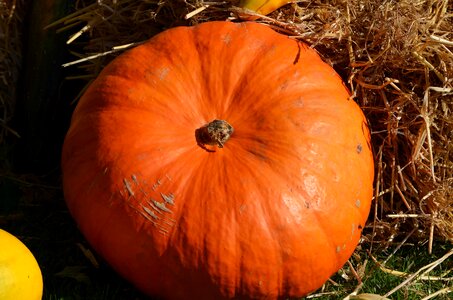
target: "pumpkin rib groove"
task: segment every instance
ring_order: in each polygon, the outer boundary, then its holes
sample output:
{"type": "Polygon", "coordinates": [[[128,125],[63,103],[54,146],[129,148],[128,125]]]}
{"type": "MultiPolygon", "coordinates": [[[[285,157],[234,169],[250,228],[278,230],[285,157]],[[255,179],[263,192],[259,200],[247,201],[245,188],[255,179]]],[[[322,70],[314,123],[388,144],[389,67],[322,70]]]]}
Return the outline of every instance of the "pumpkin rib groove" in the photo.
{"type": "MultiPolygon", "coordinates": [[[[190,209],[190,202],[184,199],[178,202],[182,206],[175,212],[174,210],[173,218],[175,224],[180,224],[183,216],[183,212],[190,209]]],[[[184,166],[183,162],[187,162],[185,159],[185,155],[181,154],[176,160],[165,165],[161,166],[161,170],[167,170],[161,173],[174,173],[174,171],[170,171],[171,168],[168,167],[171,165],[184,166]]],[[[187,187],[190,187],[190,182],[191,182],[190,178],[192,178],[194,173],[191,168],[185,167],[186,172],[184,176],[180,176],[181,179],[177,179],[181,184],[183,183],[187,184],[187,187]],[[182,180],[185,179],[185,181],[182,180]]],[[[167,245],[174,242],[175,234],[177,233],[177,229],[175,225],[168,234],[167,245]]],[[[184,191],[177,191],[177,189],[172,188],[172,190],[175,194],[175,201],[178,201],[178,194],[184,194],[188,192],[184,191]]],[[[202,167],[201,161],[198,167],[202,167]]],[[[194,164],[197,160],[193,160],[194,164]]]]}
{"type": "MultiPolygon", "coordinates": [[[[211,51],[220,52],[216,55],[222,57],[221,53],[223,49],[219,46],[215,46],[210,49],[209,45],[212,44],[213,39],[219,36],[211,36],[207,39],[197,39],[196,37],[199,35],[204,35],[204,31],[199,28],[191,28],[191,34],[194,42],[193,47],[197,55],[195,56],[201,58],[198,64],[200,68],[199,74],[200,78],[199,77],[200,81],[203,85],[202,90],[207,93],[203,98],[203,102],[205,107],[214,112],[214,118],[225,119],[225,114],[223,110],[219,110],[215,107],[209,107],[212,106],[212,102],[216,102],[216,97],[211,96],[216,92],[212,91],[224,85],[216,82],[215,80],[219,80],[219,77],[223,78],[224,77],[219,75],[215,76],[212,76],[210,70],[213,66],[215,62],[214,60],[211,61],[206,54],[211,51]]],[[[224,70],[222,69],[213,68],[218,72],[222,72],[224,70]]],[[[226,102],[228,101],[228,97],[226,94],[225,97],[226,102]]],[[[208,120],[210,118],[206,116],[206,123],[208,120]]],[[[223,28],[218,31],[222,31],[223,28]]]]}
{"type": "MultiPolygon", "coordinates": [[[[329,251],[331,257],[330,259],[334,258],[335,262],[335,267],[332,269],[340,269],[343,265],[344,264],[340,263],[338,258],[335,254],[335,250],[337,246],[338,245],[335,245],[331,239],[331,237],[327,233],[329,230],[322,224],[324,223],[322,218],[320,218],[319,214],[315,211],[313,214],[314,216],[318,221],[317,225],[321,228],[318,232],[323,232],[325,239],[323,240],[327,241],[330,247],[329,251]]],[[[330,273],[332,274],[325,274],[328,276],[322,280],[325,281],[335,272],[330,273]]],[[[324,260],[327,257],[323,257],[324,260]]],[[[324,254],[325,256],[325,251],[324,254]]]]}
{"type": "MultiPolygon", "coordinates": [[[[193,76],[194,78],[199,77],[198,79],[202,86],[200,89],[201,90],[209,93],[210,89],[209,85],[210,79],[210,72],[206,69],[210,66],[203,63],[203,59],[206,55],[205,41],[196,38],[198,32],[193,28],[189,28],[188,31],[191,36],[190,40],[190,44],[186,46],[188,50],[193,48],[197,55],[193,55],[198,61],[192,65],[196,65],[199,69],[196,73],[196,76],[193,76]]],[[[204,94],[199,98],[202,102],[203,108],[201,111],[211,110],[208,102],[212,97],[208,94],[204,94]]],[[[209,116],[204,116],[206,124],[209,120],[209,116]]],[[[223,115],[217,115],[213,118],[223,118],[223,115]]],[[[204,125],[203,123],[199,126],[204,125]]]]}
{"type": "MultiPolygon", "coordinates": [[[[245,111],[246,109],[243,105],[243,100],[239,106],[235,101],[242,98],[236,95],[240,95],[247,86],[248,77],[251,72],[255,72],[266,54],[266,50],[261,50],[259,55],[253,56],[245,61],[246,64],[241,64],[239,70],[234,70],[232,66],[238,66],[237,61],[244,62],[243,50],[236,45],[238,41],[232,39],[228,44],[224,43],[220,49],[214,48],[216,52],[219,51],[219,57],[224,57],[231,62],[220,69],[215,71],[223,73],[221,75],[212,77],[211,72],[207,69],[202,68],[212,68],[213,61],[207,61],[206,53],[210,51],[208,44],[212,44],[212,39],[218,39],[218,35],[213,35],[211,39],[206,40],[202,39],[193,39],[196,41],[195,48],[200,57],[204,58],[201,62],[201,72],[202,76],[201,81],[205,85],[204,90],[209,91],[218,85],[212,83],[213,79],[211,78],[228,78],[228,81],[222,82],[221,86],[232,86],[229,92],[224,94],[223,109],[217,112],[217,117],[222,119],[224,114],[227,116],[232,114],[230,108],[235,107],[236,111],[239,107],[245,111]],[[234,73],[239,73],[239,77],[235,79],[234,83],[230,82],[231,74],[234,73]],[[224,55],[225,52],[233,56],[231,57],[224,55]],[[233,50],[239,50],[237,53],[233,50]]],[[[237,32],[237,28],[228,28],[227,35],[233,35],[237,32]]],[[[193,35],[203,35],[203,32],[200,32],[200,28],[197,30],[192,30],[193,35]]],[[[234,120],[231,120],[234,127],[234,120]]],[[[213,98],[209,96],[207,100],[213,98]]]]}
{"type": "MultiPolygon", "coordinates": [[[[164,61],[155,62],[151,59],[144,60],[152,66],[157,63],[160,67],[154,68],[168,70],[165,81],[159,80],[159,89],[156,89],[156,84],[153,84],[154,91],[162,91],[165,86],[168,95],[162,95],[161,99],[167,99],[167,97],[179,101],[178,105],[174,105],[175,111],[181,106],[190,108],[187,110],[183,110],[183,112],[188,112],[203,111],[199,105],[195,106],[194,104],[199,104],[199,101],[189,101],[181,95],[187,95],[187,90],[180,87],[177,90],[172,83],[173,81],[166,80],[173,77],[184,78],[184,84],[186,88],[189,87],[190,94],[196,91],[202,91],[206,89],[204,87],[200,87],[199,83],[195,80],[202,72],[196,69],[188,69],[183,67],[186,62],[183,56],[178,55],[178,52],[173,52],[174,54],[168,64],[177,66],[179,66],[171,69],[161,66],[164,65],[166,56],[162,56],[159,54],[171,51],[172,47],[179,47],[179,44],[175,44],[169,40],[161,38],[161,39],[165,40],[165,47],[158,41],[150,41],[144,44],[147,46],[146,50],[150,51],[164,61]]],[[[184,55],[188,55],[193,66],[202,65],[198,59],[198,55],[191,54],[190,49],[194,48],[191,38],[184,38],[184,40],[178,42],[184,44],[186,48],[184,55]]],[[[174,28],[173,31],[192,32],[193,30],[184,28],[174,28]]],[[[151,69],[147,72],[156,73],[156,71],[151,69]]],[[[201,98],[205,98],[205,95],[196,95],[201,98]]],[[[165,103],[164,107],[167,107],[169,102],[163,102],[165,103]]],[[[136,68],[140,68],[139,64],[136,68]]]]}
{"type": "MultiPolygon", "coordinates": [[[[249,109],[257,106],[256,102],[250,101],[250,107],[243,105],[246,104],[243,100],[244,97],[241,94],[248,90],[254,89],[254,84],[249,81],[250,74],[254,74],[259,77],[264,77],[259,75],[259,67],[261,63],[263,58],[266,54],[266,50],[262,52],[252,60],[244,67],[242,71],[244,75],[240,78],[233,88],[231,103],[227,112],[231,112],[229,113],[232,114],[232,110],[237,110],[239,106],[241,109],[241,111],[234,114],[240,115],[244,115],[249,109]]],[[[273,97],[274,95],[267,93],[266,97],[273,97]]],[[[261,107],[264,111],[267,108],[261,107]]],[[[266,81],[266,77],[261,80],[266,81]]],[[[264,75],[269,76],[266,72],[264,75]]]]}
{"type": "MultiPolygon", "coordinates": [[[[275,216],[271,225],[267,225],[274,230],[270,230],[271,239],[278,245],[274,251],[277,253],[278,258],[277,259],[280,264],[284,265],[283,253],[282,253],[285,248],[285,244],[283,240],[281,235],[274,229],[278,227],[275,221],[275,216]]],[[[284,294],[288,293],[288,288],[283,286],[283,282],[289,282],[285,276],[285,270],[279,270],[276,275],[276,282],[278,283],[277,288],[277,294],[284,294]]],[[[270,203],[266,203],[268,204],[264,210],[270,212],[274,211],[274,208],[270,206],[270,203]]],[[[269,216],[273,213],[268,213],[269,216]]]]}
{"type": "MultiPolygon", "coordinates": [[[[283,245],[282,241],[282,237],[279,235],[275,229],[277,227],[276,223],[275,212],[275,208],[270,205],[270,201],[264,201],[260,204],[264,213],[262,214],[265,216],[267,233],[269,237],[267,238],[274,243],[274,249],[269,249],[272,253],[276,253],[275,258],[277,265],[282,264],[283,261],[281,251],[283,245]]],[[[277,282],[277,289],[281,291],[281,280],[283,271],[273,270],[271,272],[276,273],[275,277],[276,277],[275,281],[277,282]]],[[[267,195],[262,195],[266,198],[267,195]]],[[[263,186],[260,183],[259,186],[263,186]]]]}

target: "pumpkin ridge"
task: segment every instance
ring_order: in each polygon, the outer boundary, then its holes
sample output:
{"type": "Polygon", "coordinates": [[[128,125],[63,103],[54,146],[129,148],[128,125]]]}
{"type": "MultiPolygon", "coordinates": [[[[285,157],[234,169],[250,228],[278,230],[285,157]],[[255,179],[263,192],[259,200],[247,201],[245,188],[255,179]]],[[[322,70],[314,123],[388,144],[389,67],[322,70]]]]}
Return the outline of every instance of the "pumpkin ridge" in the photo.
{"type": "MultiPolygon", "coordinates": [[[[266,201],[263,203],[265,206],[264,210],[268,217],[266,218],[267,222],[267,227],[270,228],[269,233],[271,240],[274,241],[275,249],[271,249],[276,253],[276,259],[278,264],[284,265],[284,256],[283,249],[286,247],[281,235],[278,230],[275,229],[279,227],[279,224],[275,221],[279,219],[275,217],[275,213],[271,213],[276,209],[272,207],[272,203],[266,201]],[[270,215],[274,215],[273,217],[269,218],[270,215]]],[[[291,281],[287,278],[289,274],[285,272],[285,268],[272,270],[276,278],[278,294],[286,294],[288,291],[288,287],[284,287],[291,281]]],[[[269,264],[270,269],[274,269],[273,265],[269,264]]]]}
{"type": "MultiPolygon", "coordinates": [[[[253,260],[256,264],[253,271],[254,276],[254,280],[247,280],[245,283],[242,279],[244,285],[239,287],[240,295],[248,294],[255,295],[263,295],[256,283],[261,282],[258,279],[264,276],[280,277],[279,274],[283,271],[271,267],[281,262],[282,260],[277,251],[271,253],[278,253],[270,256],[262,257],[264,255],[250,254],[252,247],[257,246],[243,240],[245,238],[240,238],[238,242],[240,246],[240,273],[249,273],[252,271],[249,260],[253,260]],[[257,286],[253,289],[250,289],[255,286],[257,286]]],[[[261,223],[253,229],[249,239],[258,236],[261,243],[265,243],[268,250],[274,250],[278,247],[279,239],[275,239],[276,235],[273,229],[274,227],[272,223],[268,218],[264,217],[263,219],[265,224],[261,223]]],[[[254,211],[254,214],[259,215],[269,215],[266,203],[259,204],[260,211],[254,211]]],[[[269,284],[277,285],[278,290],[281,283],[278,279],[269,284]]],[[[241,228],[241,230],[247,230],[247,228],[241,228]]]]}
{"type": "MultiPolygon", "coordinates": [[[[267,49],[263,49],[261,54],[257,56],[252,60],[249,61],[246,66],[245,65],[241,71],[241,75],[234,86],[233,85],[232,92],[230,98],[230,102],[226,115],[240,115],[247,114],[248,109],[259,107],[263,109],[256,101],[260,100],[259,98],[254,101],[244,101],[244,97],[243,94],[245,90],[254,90],[254,86],[250,82],[250,74],[255,74],[259,72],[259,66],[263,64],[261,62],[267,54],[267,49]],[[250,107],[243,105],[250,103],[250,107]],[[241,107],[240,111],[237,111],[238,107],[241,107]]],[[[274,105],[276,104],[271,104],[267,101],[265,102],[261,100],[262,104],[274,105]]],[[[267,94],[266,96],[269,97],[275,96],[271,94],[267,94]]],[[[257,96],[253,92],[252,95],[257,96]]],[[[277,95],[277,92],[274,93],[277,95]]]]}
{"type": "Polygon", "coordinates": [[[202,103],[203,107],[202,111],[208,110],[210,115],[204,114],[205,124],[214,119],[223,119],[229,122],[231,121],[227,116],[225,108],[228,104],[229,97],[223,93],[228,84],[222,80],[226,75],[227,71],[232,65],[223,66],[220,62],[230,58],[224,57],[225,53],[232,52],[225,49],[228,45],[224,45],[221,47],[217,45],[213,46],[212,44],[219,39],[221,34],[225,33],[230,34],[233,28],[224,24],[218,24],[223,26],[215,31],[205,26],[200,26],[190,27],[190,31],[192,38],[192,47],[197,54],[196,57],[200,58],[197,64],[200,68],[197,76],[200,76],[199,80],[202,85],[201,90],[205,92],[200,99],[202,103]],[[220,64],[220,68],[215,68],[212,66],[220,64]],[[210,70],[215,69],[214,73],[210,70]],[[201,35],[205,38],[200,38],[201,35]]]}
{"type": "MultiPolygon", "coordinates": [[[[206,101],[210,101],[215,98],[213,101],[217,102],[221,101],[223,108],[218,109],[214,118],[222,118],[233,123],[237,120],[226,116],[240,115],[239,111],[247,111],[247,107],[243,106],[249,102],[243,100],[244,89],[249,87],[248,82],[250,75],[255,73],[260,66],[264,66],[270,62],[269,55],[269,50],[274,48],[276,44],[274,39],[287,43],[293,41],[282,37],[271,30],[266,28],[269,35],[264,35],[259,32],[259,40],[255,36],[256,49],[243,48],[242,40],[252,35],[250,32],[242,32],[241,27],[235,24],[226,24],[231,26],[224,26],[219,30],[215,32],[208,31],[209,39],[199,39],[198,36],[204,36],[203,31],[205,27],[201,26],[191,31],[194,38],[195,48],[202,60],[202,69],[201,73],[204,77],[200,79],[204,84],[211,95],[207,96],[206,101]],[[211,68],[215,60],[208,61],[208,55],[205,55],[211,51],[219,54],[214,56],[231,62],[223,65],[214,75],[205,68],[211,68]],[[214,41],[220,38],[225,33],[229,35],[235,36],[240,33],[240,36],[230,40],[227,44],[222,44],[222,47],[211,49],[209,45],[214,41]],[[219,90],[223,91],[224,87],[232,85],[230,89],[222,93],[220,97],[212,97],[212,90],[216,85],[212,84],[213,78],[219,81],[219,90]],[[239,74],[232,83],[232,74],[239,74]],[[241,69],[234,69],[233,66],[239,67],[241,69]],[[242,61],[240,65],[237,64],[238,61],[242,61]]],[[[251,30],[255,33],[255,24],[248,24],[251,30]]]]}
{"type": "MultiPolygon", "coordinates": [[[[332,265],[329,269],[333,270],[335,269],[339,269],[345,264],[340,261],[340,258],[336,252],[337,246],[339,245],[335,245],[331,238],[332,237],[327,234],[328,231],[324,224],[323,219],[319,216],[319,212],[315,211],[314,210],[313,214],[317,221],[317,225],[318,225],[320,229],[318,232],[322,232],[324,235],[325,239],[322,239],[326,241],[327,241],[330,247],[329,248],[329,253],[331,253],[331,258],[332,256],[335,260],[335,265],[333,268],[332,265]]],[[[335,271],[332,271],[331,274],[325,274],[328,275],[326,278],[322,279],[322,281],[326,281],[335,271]]],[[[322,259],[326,259],[325,257],[322,259]]]]}
{"type": "MultiPolygon", "coordinates": [[[[161,93],[164,87],[167,95],[164,94],[154,98],[160,102],[160,99],[167,99],[170,97],[174,101],[165,101],[161,103],[162,107],[169,109],[169,105],[172,105],[169,113],[177,112],[182,113],[187,122],[193,122],[199,119],[199,113],[204,111],[207,107],[199,102],[207,96],[202,93],[198,93],[206,90],[205,86],[200,86],[205,80],[199,80],[199,76],[203,74],[200,67],[202,64],[200,58],[201,53],[196,53],[195,45],[193,41],[197,37],[193,37],[193,29],[185,27],[177,27],[170,29],[179,39],[175,41],[169,38],[164,34],[156,35],[160,39],[155,40],[151,40],[143,45],[142,51],[153,51],[145,62],[149,61],[147,72],[155,76],[159,76],[159,70],[166,70],[165,81],[153,82],[146,82],[152,86],[152,91],[161,93]],[[171,56],[162,55],[162,53],[172,52],[171,56]],[[194,99],[187,98],[187,95],[195,95],[194,99]],[[190,60],[191,68],[185,66],[190,60]],[[184,50],[181,49],[181,44],[184,44],[184,50]],[[154,57],[159,57],[158,62],[154,57]],[[174,67],[166,67],[167,64],[174,67]],[[177,82],[176,88],[175,90],[175,82],[177,82]],[[186,108],[181,110],[181,107],[186,108]]],[[[205,121],[208,121],[209,116],[204,115],[205,121]]],[[[142,68],[139,64],[136,68],[142,68]]]]}

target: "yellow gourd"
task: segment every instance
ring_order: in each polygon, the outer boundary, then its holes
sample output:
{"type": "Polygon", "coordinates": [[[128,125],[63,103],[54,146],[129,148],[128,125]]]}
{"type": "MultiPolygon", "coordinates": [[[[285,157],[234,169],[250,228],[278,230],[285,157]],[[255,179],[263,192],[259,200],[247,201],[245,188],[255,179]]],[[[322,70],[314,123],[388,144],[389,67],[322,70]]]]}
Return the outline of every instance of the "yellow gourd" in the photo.
{"type": "MultiPolygon", "coordinates": [[[[262,15],[266,15],[283,6],[294,1],[289,0],[242,0],[239,6],[242,8],[255,12],[262,15]]],[[[256,17],[245,17],[245,19],[256,19],[256,17]]]]}
{"type": "Polygon", "coordinates": [[[0,229],[0,300],[39,300],[42,298],[43,286],[43,281],[41,271],[38,264],[33,255],[25,245],[17,238],[5,231],[0,229]]]}

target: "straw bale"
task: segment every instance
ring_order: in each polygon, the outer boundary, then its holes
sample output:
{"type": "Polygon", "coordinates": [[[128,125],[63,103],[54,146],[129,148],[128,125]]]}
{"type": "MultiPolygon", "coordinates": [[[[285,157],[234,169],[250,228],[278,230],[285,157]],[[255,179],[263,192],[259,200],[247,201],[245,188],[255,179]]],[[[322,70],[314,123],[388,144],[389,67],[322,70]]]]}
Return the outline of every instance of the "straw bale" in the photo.
{"type": "MultiPolygon", "coordinates": [[[[369,121],[376,164],[375,196],[366,239],[387,246],[410,235],[421,242],[428,241],[430,248],[435,238],[453,241],[453,50],[453,3],[446,0],[334,0],[330,1],[310,0],[299,0],[285,6],[267,16],[261,16],[256,20],[296,39],[302,40],[316,49],[341,75],[351,90],[354,98],[362,107],[369,121]]],[[[50,26],[60,31],[69,30],[73,35],[69,41],[71,49],[77,49],[75,61],[66,64],[89,79],[93,78],[102,67],[119,52],[144,40],[165,29],[180,25],[191,25],[214,20],[238,21],[237,16],[240,11],[237,1],[165,0],[100,0],[94,1],[78,1],[75,13],[50,26]]]]}

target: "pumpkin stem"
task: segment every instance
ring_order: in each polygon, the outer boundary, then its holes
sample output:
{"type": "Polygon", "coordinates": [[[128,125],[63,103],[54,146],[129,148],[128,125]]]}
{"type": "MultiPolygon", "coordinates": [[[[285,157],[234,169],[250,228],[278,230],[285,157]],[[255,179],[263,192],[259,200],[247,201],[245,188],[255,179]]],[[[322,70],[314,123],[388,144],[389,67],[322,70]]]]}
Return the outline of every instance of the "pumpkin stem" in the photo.
{"type": "Polygon", "coordinates": [[[223,148],[224,145],[228,140],[234,131],[233,127],[225,120],[213,120],[213,121],[196,130],[195,135],[198,145],[207,150],[203,145],[216,145],[220,148],[223,148]]]}

